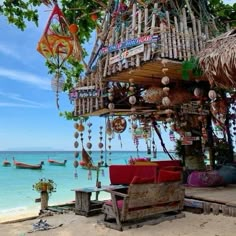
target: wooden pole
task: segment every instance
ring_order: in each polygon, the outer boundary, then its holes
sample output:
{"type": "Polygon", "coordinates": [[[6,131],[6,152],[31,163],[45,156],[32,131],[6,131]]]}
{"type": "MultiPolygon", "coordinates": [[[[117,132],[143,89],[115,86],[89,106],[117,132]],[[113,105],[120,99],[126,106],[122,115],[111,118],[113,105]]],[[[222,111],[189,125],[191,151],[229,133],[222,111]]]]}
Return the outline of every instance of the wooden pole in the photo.
{"type": "Polygon", "coordinates": [[[40,193],[41,197],[41,210],[44,210],[48,208],[48,198],[49,200],[48,192],[47,191],[43,191],[40,193]]]}

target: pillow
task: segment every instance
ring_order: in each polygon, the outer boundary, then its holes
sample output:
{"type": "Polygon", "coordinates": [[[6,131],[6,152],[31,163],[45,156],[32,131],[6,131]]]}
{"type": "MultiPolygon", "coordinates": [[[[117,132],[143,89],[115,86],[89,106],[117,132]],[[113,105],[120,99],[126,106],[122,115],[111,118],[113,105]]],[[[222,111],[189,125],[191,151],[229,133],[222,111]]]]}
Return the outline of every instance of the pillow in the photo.
{"type": "Polygon", "coordinates": [[[181,179],[181,173],[182,175],[181,171],[172,171],[161,169],[160,169],[158,177],[158,183],[165,182],[180,181],[181,179]]]}
{"type": "Polygon", "coordinates": [[[131,182],[131,184],[137,184],[150,183],[154,183],[154,177],[145,177],[147,178],[144,177],[134,176],[131,182]]]}

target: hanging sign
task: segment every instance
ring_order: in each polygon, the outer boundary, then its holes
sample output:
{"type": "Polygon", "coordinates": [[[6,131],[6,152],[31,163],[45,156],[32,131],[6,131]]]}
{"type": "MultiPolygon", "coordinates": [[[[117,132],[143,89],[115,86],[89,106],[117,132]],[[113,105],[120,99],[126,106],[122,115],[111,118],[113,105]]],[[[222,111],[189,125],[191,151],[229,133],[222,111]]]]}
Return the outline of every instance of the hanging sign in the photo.
{"type": "Polygon", "coordinates": [[[127,50],[113,57],[111,57],[109,61],[110,65],[111,65],[117,62],[121,61],[125,59],[133,56],[143,52],[144,50],[144,44],[140,45],[129,50],[127,50]]]}
{"type": "Polygon", "coordinates": [[[112,127],[113,131],[117,133],[121,133],[124,132],[125,128],[126,130],[127,123],[125,119],[126,118],[120,117],[115,118],[112,122],[112,127]]]}
{"type": "Polygon", "coordinates": [[[144,128],[142,127],[134,129],[133,130],[133,138],[141,138],[146,139],[151,137],[151,129],[149,128],[142,129],[144,128]]]}
{"type": "Polygon", "coordinates": [[[124,49],[129,48],[140,45],[141,44],[157,42],[160,38],[160,36],[156,35],[147,35],[149,36],[144,36],[137,38],[131,39],[118,43],[117,44],[106,47],[101,48],[100,53],[99,51],[100,56],[105,55],[105,54],[117,51],[124,49]]]}

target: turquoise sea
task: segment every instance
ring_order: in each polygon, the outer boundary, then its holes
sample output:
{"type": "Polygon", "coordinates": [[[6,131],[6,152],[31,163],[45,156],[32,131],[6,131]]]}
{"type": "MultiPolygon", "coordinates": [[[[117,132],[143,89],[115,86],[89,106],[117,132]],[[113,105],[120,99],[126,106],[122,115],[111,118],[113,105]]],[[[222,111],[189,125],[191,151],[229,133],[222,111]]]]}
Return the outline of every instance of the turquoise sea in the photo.
{"type": "MultiPolygon", "coordinates": [[[[77,188],[95,186],[96,180],[96,171],[92,171],[92,180],[88,180],[88,170],[83,169],[79,166],[76,170],[73,165],[74,160],[75,160],[73,151],[69,152],[63,152],[59,151],[47,152],[43,151],[37,152],[17,152],[0,152],[0,159],[1,163],[0,168],[0,184],[1,188],[0,195],[0,215],[12,213],[16,214],[18,212],[28,211],[33,208],[40,207],[40,203],[35,203],[35,199],[39,198],[39,194],[31,188],[33,184],[43,177],[52,179],[57,185],[57,191],[50,196],[49,205],[60,204],[73,201],[75,199],[74,192],[71,190],[77,188]],[[44,164],[42,170],[18,169],[13,165],[12,157],[14,157],[16,161],[24,162],[33,164],[37,164],[44,160],[44,164]],[[62,161],[66,159],[67,161],[66,166],[52,166],[47,163],[48,158],[62,161]],[[12,164],[10,167],[3,167],[2,162],[6,157],[12,164]],[[75,173],[77,171],[78,178],[75,178],[75,173]]],[[[111,155],[107,154],[108,164],[126,164],[130,157],[137,157],[137,153],[133,151],[121,151],[123,152],[115,151],[111,155]]],[[[101,168],[104,170],[100,172],[99,179],[103,185],[108,185],[110,184],[108,172],[108,168],[101,168]]],[[[165,160],[170,158],[163,152],[158,152],[156,160],[165,160]]],[[[94,163],[97,163],[100,158],[100,152],[93,152],[92,156],[94,163]]],[[[139,157],[149,157],[153,159],[151,154],[149,155],[145,152],[139,152],[139,157]]],[[[106,195],[101,195],[101,198],[106,198],[106,195]]]]}

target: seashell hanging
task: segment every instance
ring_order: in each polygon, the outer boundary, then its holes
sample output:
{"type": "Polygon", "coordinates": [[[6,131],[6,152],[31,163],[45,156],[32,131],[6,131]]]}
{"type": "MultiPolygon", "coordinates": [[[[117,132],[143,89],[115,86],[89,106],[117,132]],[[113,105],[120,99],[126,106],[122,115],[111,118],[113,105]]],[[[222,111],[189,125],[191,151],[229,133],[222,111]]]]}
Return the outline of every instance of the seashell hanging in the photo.
{"type": "Polygon", "coordinates": [[[51,83],[52,90],[56,93],[56,101],[57,109],[59,109],[59,93],[63,90],[64,84],[64,78],[62,77],[62,73],[60,72],[56,72],[55,76],[52,78],[51,83]]]}

